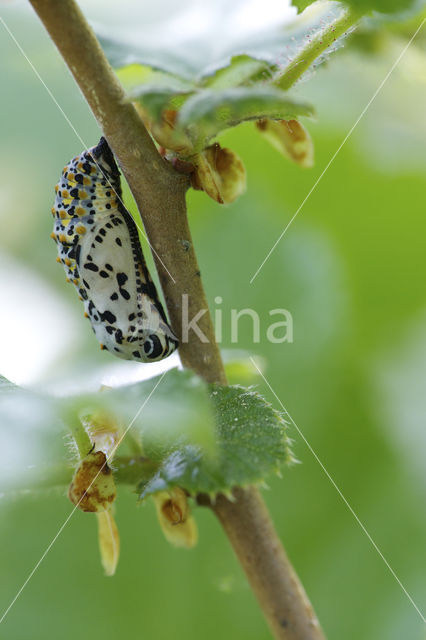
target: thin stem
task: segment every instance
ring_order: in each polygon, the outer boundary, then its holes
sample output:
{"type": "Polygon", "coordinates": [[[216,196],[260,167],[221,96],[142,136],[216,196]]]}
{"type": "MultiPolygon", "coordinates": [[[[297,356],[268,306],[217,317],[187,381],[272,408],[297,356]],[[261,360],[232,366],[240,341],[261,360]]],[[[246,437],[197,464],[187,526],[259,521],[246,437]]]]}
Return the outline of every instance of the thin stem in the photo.
{"type": "Polygon", "coordinates": [[[361,15],[358,11],[346,10],[325,29],[308,42],[308,43],[297,55],[291,62],[289,68],[280,76],[275,80],[274,84],[281,89],[287,90],[293,86],[296,82],[320,55],[326,51],[337,39],[343,35],[360,19],[361,15]]]}
{"type": "Polygon", "coordinates": [[[235,488],[234,493],[238,507],[221,495],[212,507],[219,519],[249,580],[251,586],[259,601],[275,637],[285,640],[319,640],[324,639],[318,620],[300,581],[297,576],[278,538],[269,514],[261,496],[255,488],[251,487],[247,490],[235,488]]]}
{"type": "MultiPolygon", "coordinates": [[[[215,341],[213,327],[187,221],[185,195],[188,184],[187,179],[176,173],[159,155],[133,105],[128,101],[99,44],[74,0],[30,0],[74,76],[120,163],[142,216],[148,238],[154,250],[156,264],[173,328],[180,338],[186,293],[188,302],[187,317],[191,319],[201,314],[198,324],[206,340],[191,332],[187,343],[181,343],[180,354],[183,364],[195,371],[207,381],[226,384],[226,378],[219,350],[215,341]]],[[[286,557],[262,499],[254,488],[235,491],[236,501],[232,502],[223,497],[219,498],[214,508],[244,568],[275,637],[282,640],[321,640],[323,637],[303,589],[286,557]],[[304,632],[311,628],[310,636],[304,632]]]]}
{"type": "Polygon", "coordinates": [[[73,415],[67,422],[69,428],[77,446],[81,458],[83,458],[89,453],[93,446],[89,436],[86,430],[78,418],[78,417],[73,415]]]}

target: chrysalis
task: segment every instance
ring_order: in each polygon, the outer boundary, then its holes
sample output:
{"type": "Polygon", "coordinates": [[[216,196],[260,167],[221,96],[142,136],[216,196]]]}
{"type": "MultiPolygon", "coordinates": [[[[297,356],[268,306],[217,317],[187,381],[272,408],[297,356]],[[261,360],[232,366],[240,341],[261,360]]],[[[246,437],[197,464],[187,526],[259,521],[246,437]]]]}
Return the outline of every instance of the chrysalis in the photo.
{"type": "Polygon", "coordinates": [[[158,361],[170,355],[177,347],[177,340],[169,326],[144,259],[136,225],[130,214],[123,205],[119,171],[111,150],[106,140],[102,137],[99,144],[74,158],[63,170],[61,179],[56,187],[56,197],[52,213],[55,217],[54,230],[51,236],[56,240],[58,248],[58,261],[64,265],[68,280],[73,283],[84,303],[86,317],[90,319],[91,325],[102,348],[121,358],[146,362],[158,361]]]}

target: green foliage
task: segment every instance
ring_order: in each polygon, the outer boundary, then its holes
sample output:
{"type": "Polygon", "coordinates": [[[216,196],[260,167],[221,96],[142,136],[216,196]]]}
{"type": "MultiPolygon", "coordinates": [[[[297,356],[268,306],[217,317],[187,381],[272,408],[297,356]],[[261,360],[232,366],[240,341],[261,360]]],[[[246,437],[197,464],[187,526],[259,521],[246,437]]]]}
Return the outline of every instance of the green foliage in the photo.
{"type": "Polygon", "coordinates": [[[158,377],[134,384],[106,391],[78,400],[80,408],[85,406],[91,410],[105,410],[116,416],[125,432],[129,426],[141,436],[144,453],[148,444],[151,449],[167,447],[172,441],[176,446],[180,443],[190,443],[212,453],[215,449],[215,437],[214,416],[205,383],[189,371],[179,371],[175,369],[166,373],[162,378],[158,377]]]}
{"type": "Polygon", "coordinates": [[[165,15],[155,41],[143,37],[143,25],[137,38],[137,24],[130,34],[117,28],[94,24],[95,32],[112,66],[120,69],[135,65],[141,65],[193,84],[195,88],[217,83],[219,88],[244,84],[267,79],[272,72],[282,71],[289,62],[287,58],[289,51],[293,58],[305,47],[307,37],[311,38],[322,32],[341,10],[337,4],[330,11],[330,6],[318,6],[311,16],[298,18],[295,10],[263,27],[256,35],[238,20],[238,12],[228,12],[226,36],[223,35],[223,7],[218,3],[210,7],[208,32],[204,29],[191,34],[177,46],[173,40],[165,39],[162,33],[167,33],[169,26],[165,15]]]}
{"type": "Polygon", "coordinates": [[[38,469],[42,474],[45,466],[54,463],[60,463],[65,454],[61,422],[54,399],[20,388],[0,375],[0,485],[3,491],[14,490],[22,485],[22,478],[28,476],[28,468],[38,469]]]}
{"type": "MultiPolygon", "coordinates": [[[[40,423],[44,425],[46,436],[43,442],[44,460],[48,460],[53,448],[48,438],[55,442],[65,423],[72,427],[74,421],[100,411],[114,419],[122,435],[126,436],[130,428],[142,443],[142,453],[148,460],[137,483],[142,482],[138,490],[140,498],[178,485],[193,494],[201,492],[215,494],[221,491],[229,492],[234,486],[263,481],[266,476],[278,471],[281,465],[291,459],[288,440],[285,434],[285,424],[281,416],[259,394],[241,387],[209,386],[191,372],[172,370],[163,377],[154,378],[140,383],[98,393],[57,399],[25,391],[1,378],[0,383],[0,418],[1,432],[7,436],[8,423],[15,430],[31,428],[40,434],[40,423]],[[16,422],[24,421],[24,425],[11,423],[9,414],[14,412],[16,422]],[[19,411],[12,409],[19,403],[19,411]]],[[[121,449],[126,449],[127,443],[125,437],[121,449]]],[[[38,484],[45,484],[42,477],[38,484]]]]}
{"type": "MultiPolygon", "coordinates": [[[[189,194],[190,221],[210,302],[221,294],[224,318],[234,309],[253,305],[263,319],[276,306],[288,308],[295,319],[295,344],[270,345],[262,334],[261,343],[253,346],[251,327],[241,331],[238,348],[258,353],[269,366],[265,375],[418,605],[424,598],[424,572],[419,559],[424,551],[425,513],[419,506],[425,481],[421,436],[426,403],[421,381],[425,378],[424,195],[426,187],[425,140],[424,50],[415,42],[286,235],[249,290],[244,285],[280,234],[419,24],[419,19],[392,35],[398,23],[387,23],[385,40],[379,53],[359,56],[352,48],[298,89],[316,106],[320,117],[309,127],[316,143],[317,168],[309,174],[283,162],[247,124],[224,133],[223,143],[243,155],[250,177],[248,193],[225,211],[196,191],[189,194]]],[[[82,635],[82,619],[87,637],[134,636],[136,621],[144,637],[216,640],[232,628],[232,640],[258,640],[269,636],[227,540],[207,508],[196,511],[201,543],[189,554],[175,551],[162,538],[150,499],[136,510],[134,493],[120,483],[116,515],[123,543],[121,563],[113,582],[102,577],[97,558],[93,521],[83,513],[75,513],[1,626],[5,638],[55,639],[72,640],[82,635]]],[[[4,151],[4,212],[10,212],[2,234],[2,252],[15,259],[7,269],[2,259],[3,320],[25,318],[26,332],[3,332],[4,343],[13,341],[13,358],[2,350],[1,361],[10,378],[59,386],[62,392],[86,379],[86,367],[101,366],[103,380],[123,381],[145,367],[116,360],[100,350],[83,321],[79,305],[52,264],[54,248],[47,246],[53,185],[64,162],[81,150],[80,144],[59,115],[11,39],[0,39],[4,87],[1,104],[8,124],[1,137],[4,151]],[[33,347],[35,331],[49,338],[50,359],[43,360],[33,347]],[[40,315],[46,284],[54,292],[56,304],[49,307],[49,323],[40,315]],[[22,117],[22,107],[31,102],[31,118],[22,117]],[[74,322],[64,334],[65,313],[74,322]],[[35,301],[28,298],[29,289],[37,291],[35,301]],[[21,300],[17,312],[13,307],[14,296],[21,300]]],[[[280,480],[271,476],[271,491],[264,492],[277,528],[308,588],[329,640],[424,638],[424,626],[301,439],[296,435],[295,450],[302,463],[280,480]]],[[[16,402],[1,418],[0,542],[2,547],[0,596],[5,608],[72,509],[63,490],[9,500],[3,479],[7,467],[38,465],[34,472],[71,458],[64,442],[65,429],[61,422],[50,421],[46,404],[39,420],[16,402]]],[[[98,129],[68,74],[33,13],[11,2],[1,11],[6,22],[25,44],[54,95],[66,97],[67,114],[88,145],[97,142],[98,129]]],[[[254,384],[248,372],[233,363],[233,383],[254,384]]],[[[236,350],[225,325],[222,347],[236,350]]],[[[143,10],[150,15],[156,3],[143,3],[143,10]]],[[[140,416],[167,380],[168,373],[140,416]]]]}
{"type": "Polygon", "coordinates": [[[217,91],[209,89],[201,91],[186,101],[179,114],[177,128],[182,127],[193,143],[195,151],[205,147],[211,139],[224,130],[245,121],[267,118],[278,119],[291,119],[300,116],[313,116],[313,108],[306,104],[289,98],[287,93],[274,88],[262,87],[253,88],[241,87],[236,87],[228,89],[217,91]]]}
{"type": "MultiPolygon", "coordinates": [[[[344,0],[344,4],[349,5],[352,9],[361,13],[366,13],[372,11],[377,11],[385,14],[405,11],[411,9],[420,3],[415,0],[344,0]]],[[[293,0],[292,4],[302,11],[313,3],[309,0],[293,0]]]]}
{"type": "Polygon", "coordinates": [[[159,468],[150,480],[141,483],[138,494],[142,497],[176,486],[184,487],[190,494],[203,493],[214,495],[220,492],[228,492],[235,486],[244,486],[262,481],[273,472],[278,472],[282,465],[292,460],[288,439],[285,433],[285,422],[279,413],[256,392],[240,387],[222,387],[214,384],[211,388],[210,396],[213,404],[216,423],[216,442],[217,448],[213,455],[207,455],[201,449],[189,444],[177,446],[172,440],[163,449],[155,449],[144,438],[144,452],[152,459],[158,460],[159,468]]]}
{"type": "Polygon", "coordinates": [[[226,129],[246,121],[266,118],[286,119],[312,115],[314,110],[311,106],[297,101],[277,88],[291,68],[291,79],[287,90],[303,73],[302,65],[297,65],[296,72],[291,63],[300,56],[313,61],[332,43],[335,51],[334,21],[346,16],[337,4],[331,12],[320,5],[309,17],[298,18],[291,10],[288,23],[274,25],[263,31],[257,41],[236,26],[233,36],[218,42],[214,18],[211,27],[211,40],[216,45],[212,52],[211,43],[208,37],[177,49],[170,45],[151,49],[140,40],[130,39],[110,30],[98,28],[97,35],[112,65],[120,69],[131,98],[140,102],[147,125],[160,145],[184,157],[197,153],[207,146],[211,139],[226,129]],[[304,57],[304,50],[315,42],[314,53],[304,57]],[[177,112],[170,120],[169,110],[177,112]],[[320,41],[324,34],[324,46],[320,41]]]}

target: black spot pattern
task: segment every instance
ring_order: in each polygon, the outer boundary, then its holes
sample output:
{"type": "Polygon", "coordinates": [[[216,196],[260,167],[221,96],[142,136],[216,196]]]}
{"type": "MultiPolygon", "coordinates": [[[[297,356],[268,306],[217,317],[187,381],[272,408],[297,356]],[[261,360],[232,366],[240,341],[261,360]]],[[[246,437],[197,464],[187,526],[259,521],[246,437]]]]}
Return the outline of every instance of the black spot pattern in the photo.
{"type": "Polygon", "coordinates": [[[101,138],[99,144],[74,158],[64,169],[56,190],[55,206],[52,210],[55,218],[53,237],[57,244],[59,260],[84,303],[85,312],[102,347],[121,358],[148,362],[162,359],[172,353],[177,347],[177,341],[168,324],[161,304],[145,263],[135,222],[123,205],[119,171],[112,153],[105,139],[101,138]]]}

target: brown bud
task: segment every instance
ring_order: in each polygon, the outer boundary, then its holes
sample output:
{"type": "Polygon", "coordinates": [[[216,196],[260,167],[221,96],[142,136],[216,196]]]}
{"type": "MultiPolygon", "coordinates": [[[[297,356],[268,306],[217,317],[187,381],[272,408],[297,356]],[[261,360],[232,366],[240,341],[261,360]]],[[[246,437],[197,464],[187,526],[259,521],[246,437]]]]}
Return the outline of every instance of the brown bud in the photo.
{"type": "Polygon", "coordinates": [[[90,453],[82,459],[76,470],[68,492],[71,502],[85,512],[99,512],[108,509],[116,497],[116,488],[112,472],[107,463],[106,455],[101,451],[97,451],[90,453]]]}
{"type": "Polygon", "coordinates": [[[192,160],[197,167],[191,177],[193,189],[203,190],[213,199],[222,204],[230,203],[237,199],[246,189],[246,174],[244,166],[240,158],[231,150],[226,148],[222,148],[216,143],[205,149],[192,160]]]}
{"type": "Polygon", "coordinates": [[[281,120],[279,121],[267,119],[256,121],[256,125],[258,129],[278,151],[300,166],[306,168],[312,167],[314,163],[314,149],[312,140],[308,131],[298,120],[281,120]]]}
{"type": "Polygon", "coordinates": [[[176,126],[178,114],[177,110],[166,109],[162,112],[160,121],[150,121],[145,123],[150,130],[152,135],[160,146],[183,155],[190,155],[193,151],[193,146],[190,140],[178,126],[176,126]]]}
{"type": "Polygon", "coordinates": [[[176,547],[192,548],[196,544],[198,537],[198,533],[196,523],[189,510],[188,501],[186,494],[181,488],[174,488],[169,491],[159,492],[153,496],[160,525],[167,540],[176,547]]]}

